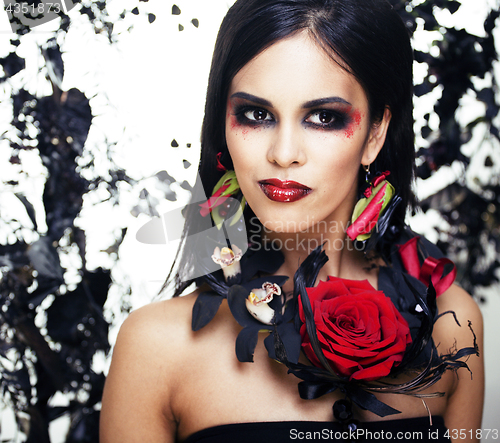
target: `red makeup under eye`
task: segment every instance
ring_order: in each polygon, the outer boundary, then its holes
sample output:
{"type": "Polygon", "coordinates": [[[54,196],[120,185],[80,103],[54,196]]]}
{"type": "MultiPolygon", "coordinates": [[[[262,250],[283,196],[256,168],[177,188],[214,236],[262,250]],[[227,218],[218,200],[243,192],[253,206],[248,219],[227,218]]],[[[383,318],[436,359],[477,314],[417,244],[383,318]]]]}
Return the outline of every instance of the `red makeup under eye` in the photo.
{"type": "Polygon", "coordinates": [[[355,130],[360,126],[362,118],[361,112],[357,110],[353,110],[351,114],[351,120],[345,130],[345,136],[348,138],[352,138],[354,135],[355,130]]]}
{"type": "Polygon", "coordinates": [[[235,130],[241,126],[239,122],[238,121],[237,117],[235,115],[231,115],[230,118],[230,126],[232,130],[235,130]]]}
{"type": "Polygon", "coordinates": [[[229,121],[230,126],[232,130],[235,130],[238,125],[239,127],[239,124],[233,114],[233,108],[231,102],[231,100],[228,100],[226,106],[226,121],[229,121]]]}

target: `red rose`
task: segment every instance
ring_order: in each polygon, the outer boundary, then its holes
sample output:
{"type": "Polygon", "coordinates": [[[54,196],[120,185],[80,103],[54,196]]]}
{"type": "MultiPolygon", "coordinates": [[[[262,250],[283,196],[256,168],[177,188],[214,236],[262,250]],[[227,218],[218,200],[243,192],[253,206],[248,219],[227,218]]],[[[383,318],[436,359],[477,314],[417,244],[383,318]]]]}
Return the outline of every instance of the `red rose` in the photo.
{"type": "MultiPolygon", "coordinates": [[[[401,362],[406,349],[411,340],[408,324],[395,307],[391,300],[381,291],[377,291],[366,281],[346,280],[330,276],[326,282],[321,281],[317,287],[307,289],[314,318],[318,340],[324,355],[335,373],[353,379],[371,381],[388,375],[392,369],[401,362]]],[[[299,313],[302,324],[300,331],[303,349],[306,355],[315,366],[323,367],[314,352],[307,332],[301,297],[299,297],[299,313]]]]}

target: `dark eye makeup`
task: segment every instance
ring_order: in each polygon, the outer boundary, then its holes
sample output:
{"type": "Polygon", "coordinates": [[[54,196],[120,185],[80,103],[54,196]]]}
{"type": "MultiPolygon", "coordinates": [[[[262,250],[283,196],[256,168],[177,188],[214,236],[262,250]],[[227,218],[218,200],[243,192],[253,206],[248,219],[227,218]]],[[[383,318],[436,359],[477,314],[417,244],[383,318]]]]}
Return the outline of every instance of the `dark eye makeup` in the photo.
{"type": "MultiPolygon", "coordinates": [[[[349,113],[341,110],[323,109],[317,109],[309,112],[303,123],[308,127],[325,130],[341,130],[346,128],[350,123],[352,119],[349,113]]],[[[235,108],[234,112],[237,122],[241,125],[254,127],[274,124],[276,120],[272,113],[265,109],[260,107],[248,105],[242,105],[235,108]]]]}
{"type": "Polygon", "coordinates": [[[239,124],[249,126],[259,126],[263,124],[267,125],[275,122],[275,120],[271,113],[265,109],[253,106],[244,105],[236,108],[234,114],[239,124]]]}
{"type": "Polygon", "coordinates": [[[348,113],[344,111],[325,109],[315,110],[310,113],[306,119],[304,123],[309,126],[315,128],[326,130],[341,130],[346,128],[350,123],[352,119],[348,113]]]}

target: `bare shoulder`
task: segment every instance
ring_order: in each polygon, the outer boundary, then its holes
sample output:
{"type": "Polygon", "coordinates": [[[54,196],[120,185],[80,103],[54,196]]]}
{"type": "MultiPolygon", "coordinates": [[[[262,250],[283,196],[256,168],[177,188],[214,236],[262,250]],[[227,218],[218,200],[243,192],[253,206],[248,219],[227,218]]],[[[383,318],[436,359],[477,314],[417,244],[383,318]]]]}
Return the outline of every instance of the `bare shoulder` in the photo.
{"type": "Polygon", "coordinates": [[[454,310],[467,312],[474,315],[474,316],[481,317],[481,313],[477,304],[473,297],[467,292],[459,286],[454,283],[450,288],[437,298],[438,305],[449,307],[453,307],[454,310]]]}
{"type": "Polygon", "coordinates": [[[197,295],[198,291],[189,295],[156,302],[144,306],[132,312],[122,325],[119,335],[119,340],[130,340],[134,342],[143,341],[147,341],[153,347],[166,345],[171,346],[173,342],[165,342],[165,334],[175,329],[177,338],[182,339],[182,331],[190,331],[190,320],[192,307],[197,295]]]}
{"type": "Polygon", "coordinates": [[[113,352],[111,365],[104,391],[101,415],[101,442],[111,442],[160,441],[165,442],[174,441],[177,424],[177,419],[171,409],[169,400],[173,394],[178,376],[179,364],[182,360],[186,342],[190,336],[190,323],[191,311],[196,294],[150,304],[131,313],[121,327],[113,352]]]}
{"type": "MultiPolygon", "coordinates": [[[[449,394],[445,418],[445,424],[450,429],[465,429],[472,432],[468,435],[475,435],[475,431],[481,427],[482,413],[484,397],[484,370],[483,347],[483,324],[481,311],[473,298],[465,290],[453,284],[448,290],[437,299],[438,311],[442,315],[436,322],[433,337],[441,355],[458,349],[476,347],[477,353],[461,359],[467,364],[468,368],[459,368],[456,373],[454,384],[449,394]]],[[[473,437],[470,441],[477,441],[473,437]]]]}
{"type": "Polygon", "coordinates": [[[175,366],[171,364],[165,363],[165,355],[171,363],[175,359],[181,359],[185,343],[190,339],[191,329],[191,312],[197,293],[185,296],[152,303],[132,312],[121,327],[113,354],[113,361],[124,357],[129,358],[132,354],[135,359],[143,359],[150,363],[158,363],[154,366],[146,365],[147,371],[154,371],[159,369],[163,371],[167,370],[171,374],[175,366]]]}
{"type": "MultiPolygon", "coordinates": [[[[478,339],[482,339],[483,322],[481,312],[477,304],[471,295],[457,285],[453,285],[444,293],[438,297],[437,302],[438,311],[442,316],[436,323],[436,331],[439,336],[439,342],[446,346],[452,346],[455,340],[457,345],[461,347],[473,345],[474,333],[478,339]]],[[[441,348],[441,353],[445,350],[441,348]]]]}

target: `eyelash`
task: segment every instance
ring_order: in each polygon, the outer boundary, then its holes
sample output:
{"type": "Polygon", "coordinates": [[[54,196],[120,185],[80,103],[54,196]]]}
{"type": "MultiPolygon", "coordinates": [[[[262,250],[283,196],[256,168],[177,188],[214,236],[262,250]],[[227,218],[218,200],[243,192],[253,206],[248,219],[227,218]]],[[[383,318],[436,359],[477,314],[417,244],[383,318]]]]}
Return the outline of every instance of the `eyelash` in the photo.
{"type": "MultiPolygon", "coordinates": [[[[340,130],[345,128],[349,123],[351,119],[347,114],[341,111],[326,109],[318,109],[310,112],[303,123],[309,127],[325,130],[340,130]],[[325,113],[332,117],[332,121],[328,123],[315,123],[307,120],[314,116],[321,114],[321,113],[325,113]]],[[[264,125],[268,126],[276,122],[273,115],[268,111],[266,109],[252,106],[243,106],[236,109],[234,114],[239,124],[247,126],[255,127],[264,125]],[[255,112],[260,111],[265,113],[266,120],[252,120],[245,115],[250,112],[255,112]],[[271,117],[271,119],[267,119],[267,117],[271,117]]]]}
{"type": "Polygon", "coordinates": [[[318,115],[324,113],[331,117],[332,121],[328,123],[322,123],[304,122],[309,126],[320,129],[327,130],[341,130],[345,128],[349,124],[351,120],[348,114],[344,112],[335,110],[325,109],[322,109],[313,111],[309,114],[308,119],[313,116],[318,115]]]}
{"type": "Polygon", "coordinates": [[[255,126],[268,125],[275,122],[274,118],[270,112],[262,108],[250,106],[243,106],[236,109],[234,114],[238,122],[242,125],[251,126],[255,126]],[[266,117],[271,116],[271,120],[251,120],[245,115],[250,112],[255,112],[260,111],[266,113],[266,117]]]}

